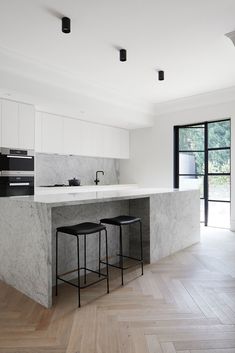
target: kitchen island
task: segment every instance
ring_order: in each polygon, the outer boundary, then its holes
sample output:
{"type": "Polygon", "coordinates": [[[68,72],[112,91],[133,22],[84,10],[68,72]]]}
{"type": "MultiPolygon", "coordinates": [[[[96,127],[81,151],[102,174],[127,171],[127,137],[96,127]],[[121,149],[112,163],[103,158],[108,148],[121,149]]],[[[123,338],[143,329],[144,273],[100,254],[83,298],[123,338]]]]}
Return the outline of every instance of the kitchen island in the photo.
{"type": "MultiPolygon", "coordinates": [[[[90,189],[74,193],[45,194],[32,196],[0,198],[0,279],[11,285],[47,308],[52,307],[52,291],[55,275],[55,233],[56,227],[90,221],[97,222],[102,218],[113,217],[123,214],[134,215],[142,218],[143,225],[144,257],[145,263],[153,263],[162,258],[200,241],[200,196],[198,190],[187,190],[140,188],[136,186],[119,186],[106,188],[90,189]]],[[[60,243],[60,273],[76,267],[76,257],[73,237],[64,236],[60,243]]],[[[125,228],[124,239],[124,251],[128,254],[138,256],[138,233],[134,226],[125,228]]],[[[109,256],[110,262],[115,262],[118,245],[118,236],[116,227],[108,226],[109,256]]],[[[97,239],[94,235],[87,245],[88,251],[88,266],[97,269],[97,239]]]]}

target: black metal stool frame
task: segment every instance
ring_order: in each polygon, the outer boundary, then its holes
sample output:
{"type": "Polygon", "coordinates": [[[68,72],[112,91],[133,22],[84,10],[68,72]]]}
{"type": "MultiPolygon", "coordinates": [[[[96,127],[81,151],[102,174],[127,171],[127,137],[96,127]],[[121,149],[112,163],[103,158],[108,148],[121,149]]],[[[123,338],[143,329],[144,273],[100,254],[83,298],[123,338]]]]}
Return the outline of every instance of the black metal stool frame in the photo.
{"type": "MultiPolygon", "coordinates": [[[[119,266],[118,265],[110,264],[108,261],[108,266],[110,266],[116,268],[121,269],[122,286],[123,284],[124,286],[124,270],[126,270],[130,268],[136,266],[134,265],[133,265],[126,267],[123,266],[123,258],[128,258],[130,259],[141,263],[141,275],[143,275],[143,266],[144,262],[143,257],[143,247],[142,228],[142,224],[141,219],[140,221],[134,222],[130,224],[127,225],[130,225],[135,223],[139,223],[140,231],[140,259],[135,258],[130,256],[124,255],[123,255],[122,236],[122,225],[119,225],[119,237],[120,253],[116,255],[120,257],[119,266]]],[[[102,261],[100,262],[107,265],[107,262],[102,261]]]]}
{"type": "MultiPolygon", "coordinates": [[[[84,267],[80,267],[80,258],[79,254],[80,254],[79,235],[75,235],[69,234],[77,238],[77,269],[72,270],[58,275],[58,237],[59,233],[69,235],[67,233],[63,233],[57,230],[56,233],[56,297],[58,294],[58,279],[68,284],[78,288],[78,307],[81,307],[81,299],[80,290],[88,287],[98,283],[106,279],[107,283],[107,293],[109,293],[109,282],[108,259],[108,246],[107,233],[107,229],[104,229],[105,233],[106,255],[106,274],[101,273],[101,263],[103,263],[101,260],[101,231],[97,232],[99,233],[99,271],[95,271],[86,267],[86,237],[88,234],[84,234],[84,267]],[[77,285],[61,277],[69,274],[77,271],[78,276],[77,281],[77,285]],[[98,274],[100,278],[96,281],[86,284],[87,276],[87,271],[98,274]],[[80,274],[80,270],[84,270],[84,285],[81,285],[80,274]]],[[[95,233],[90,233],[91,235],[95,233]]]]}

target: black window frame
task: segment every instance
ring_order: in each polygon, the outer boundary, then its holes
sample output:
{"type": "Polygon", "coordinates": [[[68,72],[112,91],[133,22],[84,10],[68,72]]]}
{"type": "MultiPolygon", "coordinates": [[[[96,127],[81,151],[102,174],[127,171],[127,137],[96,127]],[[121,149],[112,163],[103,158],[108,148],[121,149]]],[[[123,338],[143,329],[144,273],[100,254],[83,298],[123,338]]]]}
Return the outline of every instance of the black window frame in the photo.
{"type": "Polygon", "coordinates": [[[180,176],[204,176],[204,197],[200,197],[201,200],[204,200],[204,223],[206,227],[208,225],[209,207],[209,202],[216,202],[227,203],[231,204],[231,118],[224,118],[226,119],[213,120],[182,125],[177,125],[173,127],[174,139],[173,143],[174,147],[174,169],[173,182],[174,188],[178,189],[180,186],[179,184],[180,176]],[[204,128],[204,150],[179,150],[179,130],[183,128],[198,128],[199,126],[204,128]],[[205,154],[204,159],[204,163],[205,167],[204,174],[199,173],[191,174],[179,174],[179,157],[181,152],[202,152],[205,154]],[[214,123],[224,122],[225,121],[230,121],[230,146],[222,147],[208,147],[208,125],[214,123]],[[209,199],[209,176],[230,176],[230,200],[223,200],[209,199]],[[211,151],[218,151],[221,150],[230,150],[230,173],[209,173],[208,169],[209,153],[211,151]]]}

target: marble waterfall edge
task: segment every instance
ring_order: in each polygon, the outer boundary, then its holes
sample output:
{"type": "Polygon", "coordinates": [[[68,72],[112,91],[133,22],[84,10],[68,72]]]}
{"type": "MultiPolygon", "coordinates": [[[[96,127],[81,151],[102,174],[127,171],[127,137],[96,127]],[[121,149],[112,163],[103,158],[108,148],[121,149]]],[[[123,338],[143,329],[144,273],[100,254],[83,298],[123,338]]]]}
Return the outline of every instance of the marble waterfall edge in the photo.
{"type": "Polygon", "coordinates": [[[37,203],[31,203],[23,202],[9,198],[0,198],[0,279],[17,289],[44,306],[49,307],[52,305],[52,273],[51,266],[52,262],[51,249],[52,243],[51,220],[51,210],[45,205],[37,203]]]}

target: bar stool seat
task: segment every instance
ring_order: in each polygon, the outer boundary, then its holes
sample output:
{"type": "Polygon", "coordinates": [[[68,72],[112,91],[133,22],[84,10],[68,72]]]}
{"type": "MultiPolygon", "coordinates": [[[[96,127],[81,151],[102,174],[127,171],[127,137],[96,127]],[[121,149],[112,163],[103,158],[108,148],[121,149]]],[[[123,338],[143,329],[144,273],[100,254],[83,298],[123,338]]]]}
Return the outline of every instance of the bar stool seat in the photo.
{"type": "Polygon", "coordinates": [[[76,225],[58,227],[56,230],[56,296],[58,293],[58,280],[62,281],[77,288],[78,290],[78,306],[81,307],[80,298],[80,289],[86,288],[99,282],[105,280],[107,281],[107,293],[109,293],[109,283],[108,260],[108,251],[107,234],[107,230],[105,225],[89,222],[83,222],[85,223],[75,224],[76,225]],[[77,241],[77,268],[67,272],[58,274],[58,235],[62,233],[65,235],[71,235],[75,237],[77,241]],[[98,264],[98,271],[94,270],[87,267],[86,260],[87,255],[86,252],[86,248],[87,236],[91,234],[93,235],[98,233],[98,249],[99,253],[98,264]],[[106,262],[106,274],[102,273],[101,268],[102,261],[101,260],[101,249],[102,231],[106,232],[105,233],[105,242],[106,262]],[[84,265],[82,268],[80,265],[80,239],[83,235],[84,245],[84,265]],[[76,284],[70,280],[67,280],[63,277],[74,272],[78,273],[77,274],[77,284],[76,284]],[[98,275],[98,279],[91,282],[87,284],[87,271],[92,273],[98,275]],[[84,270],[84,285],[81,284],[80,275],[80,270],[84,270]]]}
{"type": "Polygon", "coordinates": [[[132,224],[136,222],[140,222],[142,220],[138,217],[124,215],[122,215],[117,217],[101,219],[100,222],[106,224],[121,226],[119,225],[125,225],[132,224]]]}
{"type": "Polygon", "coordinates": [[[94,233],[94,234],[103,230],[105,230],[105,226],[104,226],[100,224],[88,222],[83,222],[85,223],[82,223],[70,226],[64,226],[57,228],[57,231],[68,234],[75,235],[75,236],[78,235],[90,234],[94,233]]]}
{"type": "Polygon", "coordinates": [[[117,255],[119,258],[119,265],[112,264],[106,261],[107,262],[103,261],[100,262],[109,266],[117,268],[121,270],[121,282],[123,286],[124,284],[124,270],[125,270],[133,266],[125,267],[124,268],[124,264],[123,259],[125,258],[133,260],[136,262],[140,263],[141,269],[141,273],[143,276],[143,265],[144,261],[143,256],[143,250],[142,229],[142,223],[141,218],[133,216],[125,215],[121,215],[116,217],[110,218],[106,218],[99,220],[103,224],[113,225],[119,227],[119,245],[120,247],[119,252],[117,255]],[[140,243],[139,241],[140,249],[140,257],[138,258],[130,256],[124,255],[123,252],[123,229],[122,231],[123,226],[134,224],[134,223],[138,223],[139,225],[139,229],[140,243]]]}

